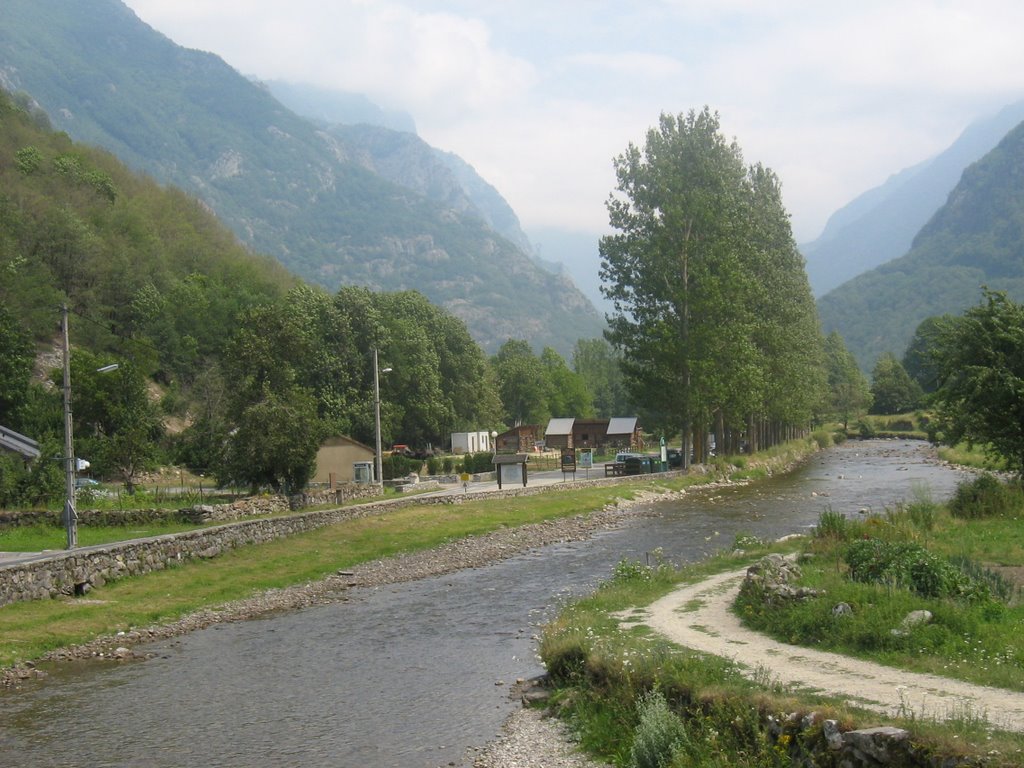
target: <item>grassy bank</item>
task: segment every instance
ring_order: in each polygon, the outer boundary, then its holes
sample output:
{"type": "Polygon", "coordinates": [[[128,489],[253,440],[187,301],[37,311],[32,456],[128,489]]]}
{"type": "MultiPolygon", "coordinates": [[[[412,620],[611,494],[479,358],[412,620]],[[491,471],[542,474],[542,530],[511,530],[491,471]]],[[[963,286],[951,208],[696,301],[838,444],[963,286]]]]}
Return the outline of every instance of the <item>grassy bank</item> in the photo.
{"type": "Polygon", "coordinates": [[[744,594],[737,607],[747,624],[784,641],[852,655],[896,667],[1016,690],[1024,690],[1024,646],[1020,632],[1024,619],[1020,588],[1024,565],[1024,495],[1018,485],[1007,486],[985,477],[964,483],[949,505],[939,505],[924,497],[877,515],[849,519],[827,512],[801,551],[802,578],[798,584],[823,591],[824,598],[766,608],[756,594],[744,594]],[[912,611],[930,611],[932,621],[902,630],[900,621],[912,611]],[[831,609],[841,602],[851,607],[851,614],[838,622],[831,609]]]}
{"type": "MultiPolygon", "coordinates": [[[[619,485],[601,485],[568,491],[553,487],[550,492],[508,499],[483,498],[458,504],[409,506],[370,517],[355,519],[267,544],[240,548],[212,560],[192,562],[164,571],[109,584],[89,594],[90,600],[56,600],[14,604],[0,608],[0,666],[35,659],[51,650],[84,643],[96,637],[174,621],[194,611],[252,595],[264,590],[309,582],[368,561],[398,553],[425,550],[453,540],[506,528],[583,514],[643,493],[664,493],[710,482],[722,476],[712,472],[681,477],[644,476],[619,485]]],[[[792,462],[811,449],[811,443],[803,441],[774,452],[774,457],[749,457],[742,470],[724,461],[721,468],[746,476],[767,471],[766,466],[792,462]]],[[[79,530],[81,543],[100,543],[164,531],[148,525],[144,534],[118,527],[103,529],[82,526],[79,530]]]]}
{"type": "MultiPolygon", "coordinates": [[[[733,547],[746,553],[719,555],[697,565],[680,568],[621,563],[614,577],[593,595],[569,607],[544,630],[540,651],[556,687],[555,705],[577,731],[586,750],[619,766],[789,766],[799,745],[764,728],[767,722],[782,723],[790,713],[836,719],[844,729],[890,723],[911,730],[913,741],[927,753],[952,758],[971,756],[993,767],[1021,765],[1024,735],[992,732],[981,713],[965,711],[948,723],[936,724],[910,711],[889,719],[775,683],[764,674],[747,680],[730,661],[698,654],[663,641],[641,625],[625,631],[615,614],[646,605],[680,585],[708,574],[743,567],[770,551],[803,552],[801,585],[827,590],[823,598],[765,606],[764,596],[745,589],[736,608],[747,623],[783,641],[852,654],[883,663],[1018,690],[1024,689],[1024,643],[1019,642],[1024,616],[1017,591],[998,575],[1024,567],[1024,535],[1019,531],[1024,498],[1017,487],[995,491],[986,480],[980,489],[966,485],[947,509],[924,498],[884,514],[853,520],[826,513],[814,538],[771,546],[746,539],[733,547]],[[914,545],[901,551],[909,557],[871,580],[851,580],[847,552],[871,545],[914,545]],[[933,621],[894,635],[892,631],[911,610],[930,609],[933,621]],[[851,605],[853,614],[837,622],[831,610],[839,601],[851,605]]],[[[853,560],[873,574],[874,551],[853,560]]]]}

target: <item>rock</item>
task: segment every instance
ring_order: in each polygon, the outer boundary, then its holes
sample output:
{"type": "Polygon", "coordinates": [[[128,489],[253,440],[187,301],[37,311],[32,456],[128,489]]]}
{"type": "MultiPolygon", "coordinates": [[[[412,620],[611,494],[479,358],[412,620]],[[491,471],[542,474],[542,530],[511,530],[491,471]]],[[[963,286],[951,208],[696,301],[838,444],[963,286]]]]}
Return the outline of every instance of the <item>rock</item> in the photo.
{"type": "Polygon", "coordinates": [[[907,614],[902,621],[900,627],[890,631],[893,636],[905,636],[914,628],[921,625],[930,623],[933,618],[933,614],[930,611],[922,609],[913,611],[907,614]]]}
{"type": "Polygon", "coordinates": [[[840,617],[852,615],[853,611],[852,607],[848,603],[840,602],[833,607],[832,612],[832,617],[840,617]]]}
{"type": "Polygon", "coordinates": [[[902,765],[899,755],[905,754],[910,738],[908,731],[894,727],[885,726],[846,732],[843,736],[845,746],[862,765],[902,765]]]}
{"type": "Polygon", "coordinates": [[[837,721],[833,719],[826,719],[822,724],[822,732],[829,750],[833,751],[837,751],[842,748],[844,743],[843,734],[840,732],[837,721]]]}

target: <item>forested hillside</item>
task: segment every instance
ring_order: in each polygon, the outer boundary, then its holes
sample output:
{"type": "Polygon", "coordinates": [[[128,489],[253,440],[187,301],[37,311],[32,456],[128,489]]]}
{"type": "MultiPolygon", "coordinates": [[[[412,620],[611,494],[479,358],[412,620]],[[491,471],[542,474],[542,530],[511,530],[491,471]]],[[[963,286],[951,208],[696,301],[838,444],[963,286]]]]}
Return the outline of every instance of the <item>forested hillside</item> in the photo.
{"type": "Polygon", "coordinates": [[[1007,291],[1011,298],[1024,299],[1024,123],[1013,129],[991,152],[966,170],[946,203],[918,233],[908,254],[845,283],[819,300],[819,311],[825,331],[839,330],[863,370],[869,370],[879,356],[886,352],[901,356],[919,323],[932,315],[957,314],[982,300],[982,286],[1007,291]]]}
{"type": "Polygon", "coordinates": [[[130,481],[138,471],[157,460],[180,461],[223,480],[259,486],[302,487],[321,438],[343,433],[371,443],[374,435],[372,353],[375,348],[391,371],[384,382],[383,435],[418,445],[439,444],[450,431],[500,423],[503,415],[488,360],[461,321],[415,292],[378,293],[350,286],[333,295],[302,283],[272,259],[252,255],[202,204],[184,193],[135,174],[106,152],[73,143],[66,135],[48,129],[46,116],[0,93],[0,371],[0,424],[40,440],[48,458],[32,466],[33,477],[9,481],[24,470],[0,460],[0,498],[28,500],[45,497],[50,483],[59,486],[59,447],[63,430],[59,390],[42,386],[31,374],[37,352],[54,347],[63,303],[70,309],[76,447],[98,475],[130,481]],[[100,375],[98,367],[117,362],[118,371],[100,375]],[[180,429],[167,434],[164,426],[173,421],[180,429]]]}
{"type": "Polygon", "coordinates": [[[46,110],[55,125],[75,138],[107,148],[131,166],[198,195],[252,249],[272,255],[298,275],[333,290],[342,285],[362,285],[378,290],[416,289],[465,321],[476,339],[493,351],[507,338],[529,338],[538,348],[551,344],[565,356],[577,338],[599,336],[604,321],[568,278],[549,273],[475,214],[463,212],[394,183],[353,160],[354,148],[283,107],[267,90],[249,81],[214,55],[181,48],[147,26],[118,0],[7,0],[0,18],[0,76],[7,89],[27,92],[46,110]]]}
{"type": "Polygon", "coordinates": [[[45,114],[31,115],[0,90],[0,282],[2,304],[32,338],[43,341],[56,335],[60,303],[67,302],[87,320],[77,325],[76,340],[97,350],[118,347],[120,341],[138,334],[148,335],[159,348],[159,364],[172,375],[182,374],[203,357],[217,355],[241,310],[277,299],[298,281],[276,261],[252,254],[194,198],[128,171],[117,159],[103,151],[73,143],[66,134],[50,131],[45,114]]]}

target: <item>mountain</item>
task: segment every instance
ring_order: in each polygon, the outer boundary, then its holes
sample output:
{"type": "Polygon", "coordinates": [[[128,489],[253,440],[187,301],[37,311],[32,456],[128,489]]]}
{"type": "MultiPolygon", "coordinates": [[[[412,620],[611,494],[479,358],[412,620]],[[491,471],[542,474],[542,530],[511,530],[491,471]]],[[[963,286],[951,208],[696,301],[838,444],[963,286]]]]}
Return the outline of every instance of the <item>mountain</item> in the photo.
{"type": "Polygon", "coordinates": [[[478,213],[449,205],[389,180],[367,166],[363,149],[285,108],[267,89],[245,78],[214,55],[182,48],[146,25],[118,0],[6,0],[0,20],[0,76],[6,88],[29,93],[50,116],[54,125],[76,139],[108,149],[132,167],[198,195],[251,249],[271,255],[299,276],[333,290],[342,285],[362,285],[377,290],[416,290],[465,321],[475,339],[491,352],[508,338],[525,338],[538,348],[549,344],[566,356],[577,339],[600,335],[603,319],[567,276],[545,272],[522,249],[492,229],[478,213]]]}
{"type": "Polygon", "coordinates": [[[555,227],[541,227],[532,230],[529,234],[531,240],[535,245],[539,258],[549,262],[553,268],[563,270],[571,276],[574,282],[600,312],[611,313],[613,309],[612,303],[601,294],[600,263],[599,244],[600,234],[571,231],[555,227]]]}
{"type": "Polygon", "coordinates": [[[295,113],[325,124],[360,124],[373,125],[397,131],[416,133],[415,122],[409,113],[384,110],[364,95],[327,89],[308,84],[271,80],[262,83],[276,99],[295,113]]]}
{"type": "Polygon", "coordinates": [[[946,201],[914,238],[910,252],[845,283],[821,298],[817,304],[825,334],[837,329],[862,368],[869,371],[879,356],[888,351],[901,356],[919,323],[928,317],[947,313],[958,314],[981,299],[981,286],[1005,291],[1016,300],[1024,300],[1024,122],[1009,132],[992,151],[967,168],[946,201]]]}
{"type": "Polygon", "coordinates": [[[866,192],[832,215],[819,239],[800,247],[807,262],[807,272],[815,295],[821,296],[847,280],[906,253],[915,235],[944,202],[966,167],[986,154],[1015,126],[1024,120],[1024,100],[1006,107],[994,116],[974,123],[946,150],[933,158],[895,174],[882,185],[866,192]]]}

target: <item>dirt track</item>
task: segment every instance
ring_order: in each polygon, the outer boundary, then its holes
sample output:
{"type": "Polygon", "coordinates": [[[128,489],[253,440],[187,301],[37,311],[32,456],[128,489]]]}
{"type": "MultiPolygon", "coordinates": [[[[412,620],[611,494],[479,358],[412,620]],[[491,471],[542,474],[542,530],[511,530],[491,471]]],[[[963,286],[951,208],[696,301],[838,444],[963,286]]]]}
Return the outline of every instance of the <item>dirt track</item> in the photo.
{"type": "Polygon", "coordinates": [[[966,716],[983,717],[994,727],[1024,732],[1024,693],[969,684],[937,676],[904,671],[836,654],[785,644],[744,628],[730,609],[744,577],[744,571],[732,571],[681,588],[652,604],[644,612],[632,612],[621,617],[628,623],[647,625],[679,645],[734,660],[750,673],[764,674],[781,683],[840,697],[853,705],[890,715],[912,715],[918,718],[941,720],[966,716]]]}

